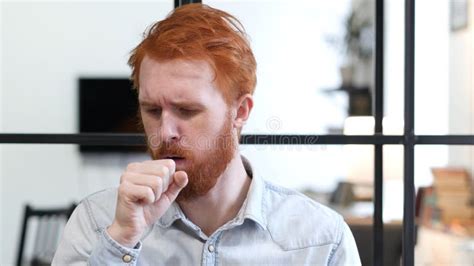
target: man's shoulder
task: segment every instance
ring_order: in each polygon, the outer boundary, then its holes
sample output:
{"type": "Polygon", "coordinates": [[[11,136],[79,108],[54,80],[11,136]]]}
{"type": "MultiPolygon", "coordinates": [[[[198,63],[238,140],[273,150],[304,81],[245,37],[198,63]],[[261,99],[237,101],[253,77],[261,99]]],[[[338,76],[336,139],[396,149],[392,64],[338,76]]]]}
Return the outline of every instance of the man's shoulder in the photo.
{"type": "Polygon", "coordinates": [[[91,194],[87,196],[81,201],[79,205],[83,207],[86,211],[95,228],[99,229],[104,228],[109,225],[113,219],[115,214],[117,195],[117,188],[108,188],[91,194]]]}
{"type": "Polygon", "coordinates": [[[87,201],[93,203],[105,203],[110,201],[114,201],[112,202],[115,203],[117,198],[117,193],[118,191],[116,187],[110,187],[112,188],[108,188],[94,192],[95,193],[90,194],[83,199],[83,201],[87,201]]]}
{"type": "Polygon", "coordinates": [[[344,222],[342,216],[329,208],[311,199],[298,191],[280,186],[265,180],[265,190],[264,207],[266,211],[269,232],[272,236],[273,240],[285,249],[292,249],[336,244],[340,241],[344,222]]]}

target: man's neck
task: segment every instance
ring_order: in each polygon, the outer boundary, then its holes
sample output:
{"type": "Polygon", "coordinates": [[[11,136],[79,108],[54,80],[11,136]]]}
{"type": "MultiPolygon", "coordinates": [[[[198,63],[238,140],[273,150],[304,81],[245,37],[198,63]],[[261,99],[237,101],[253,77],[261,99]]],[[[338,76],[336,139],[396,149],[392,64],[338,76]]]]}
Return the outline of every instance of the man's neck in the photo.
{"type": "Polygon", "coordinates": [[[200,228],[208,237],[220,227],[235,217],[244,203],[251,181],[246,172],[240,155],[236,151],[236,154],[224,172],[219,178],[215,186],[204,196],[185,202],[179,202],[180,207],[189,219],[200,228]]]}

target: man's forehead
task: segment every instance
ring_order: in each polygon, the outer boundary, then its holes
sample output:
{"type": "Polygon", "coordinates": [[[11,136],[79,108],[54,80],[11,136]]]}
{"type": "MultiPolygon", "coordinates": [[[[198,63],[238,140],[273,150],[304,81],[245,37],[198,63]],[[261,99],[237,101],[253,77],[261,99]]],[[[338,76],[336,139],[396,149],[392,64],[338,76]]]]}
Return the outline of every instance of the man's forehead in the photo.
{"type": "Polygon", "coordinates": [[[214,72],[209,64],[203,60],[189,60],[179,59],[163,61],[155,60],[148,57],[145,57],[142,63],[142,67],[140,71],[139,94],[139,101],[144,104],[148,103],[152,104],[167,103],[184,103],[188,104],[195,103],[209,104],[222,96],[216,87],[214,76],[214,72]]]}
{"type": "Polygon", "coordinates": [[[175,67],[170,67],[168,74],[172,77],[181,78],[194,79],[198,80],[200,79],[204,79],[209,81],[213,81],[214,76],[213,71],[207,62],[203,61],[182,61],[180,62],[171,62],[175,67]]]}
{"type": "Polygon", "coordinates": [[[148,56],[145,56],[142,61],[140,69],[140,74],[150,71],[156,74],[162,74],[171,77],[193,79],[205,79],[210,81],[214,81],[215,74],[213,69],[207,61],[203,60],[171,59],[173,60],[156,60],[148,56]]]}

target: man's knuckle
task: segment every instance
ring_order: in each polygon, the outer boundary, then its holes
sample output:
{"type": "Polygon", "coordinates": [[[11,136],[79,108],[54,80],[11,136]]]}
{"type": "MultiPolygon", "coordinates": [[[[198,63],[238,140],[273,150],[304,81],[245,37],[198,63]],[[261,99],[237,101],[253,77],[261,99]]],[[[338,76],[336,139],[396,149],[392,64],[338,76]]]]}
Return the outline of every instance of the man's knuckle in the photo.
{"type": "Polygon", "coordinates": [[[153,189],[148,187],[147,187],[145,191],[146,195],[146,197],[150,199],[151,200],[153,200],[155,197],[155,193],[153,189]]]}
{"type": "Polygon", "coordinates": [[[157,187],[161,188],[163,185],[163,179],[160,177],[159,177],[155,179],[155,187],[157,187]]]}
{"type": "Polygon", "coordinates": [[[125,171],[127,172],[123,173],[120,179],[120,184],[122,184],[124,182],[129,182],[133,179],[133,175],[129,172],[125,171]]]}
{"type": "Polygon", "coordinates": [[[128,192],[128,186],[125,181],[124,183],[123,181],[122,185],[121,183],[118,189],[118,193],[122,195],[126,195],[128,192]]]}
{"type": "Polygon", "coordinates": [[[175,165],[175,164],[174,160],[170,159],[164,159],[163,162],[166,167],[171,168],[175,165]]]}
{"type": "Polygon", "coordinates": [[[140,169],[140,163],[137,162],[133,162],[127,165],[127,171],[135,171],[139,169],[140,169]]]}

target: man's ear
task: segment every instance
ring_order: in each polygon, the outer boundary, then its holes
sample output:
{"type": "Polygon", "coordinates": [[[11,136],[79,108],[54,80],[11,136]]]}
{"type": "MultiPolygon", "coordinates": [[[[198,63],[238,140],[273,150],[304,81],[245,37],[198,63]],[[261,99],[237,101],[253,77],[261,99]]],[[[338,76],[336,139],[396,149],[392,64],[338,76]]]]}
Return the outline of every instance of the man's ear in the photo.
{"type": "Polygon", "coordinates": [[[236,115],[233,121],[233,126],[234,128],[241,129],[248,119],[251,111],[253,107],[253,98],[251,94],[243,94],[235,103],[237,104],[235,105],[236,111],[236,115]]]}

